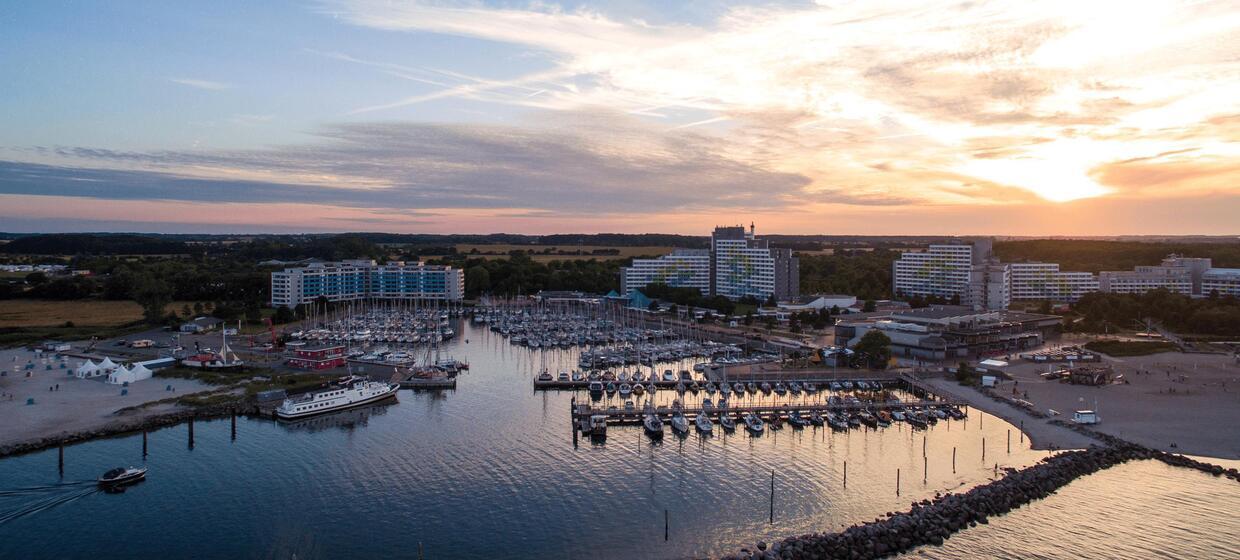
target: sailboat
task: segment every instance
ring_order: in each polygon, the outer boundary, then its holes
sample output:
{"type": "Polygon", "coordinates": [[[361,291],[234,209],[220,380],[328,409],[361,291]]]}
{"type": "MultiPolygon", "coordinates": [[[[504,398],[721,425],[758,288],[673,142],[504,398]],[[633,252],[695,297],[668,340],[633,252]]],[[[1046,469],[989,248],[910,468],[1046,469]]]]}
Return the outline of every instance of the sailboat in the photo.
{"type": "Polygon", "coordinates": [[[226,329],[221,328],[222,340],[220,348],[217,352],[201,352],[182,359],[181,366],[224,371],[238,370],[244,367],[244,362],[237,357],[228,346],[226,329]]]}

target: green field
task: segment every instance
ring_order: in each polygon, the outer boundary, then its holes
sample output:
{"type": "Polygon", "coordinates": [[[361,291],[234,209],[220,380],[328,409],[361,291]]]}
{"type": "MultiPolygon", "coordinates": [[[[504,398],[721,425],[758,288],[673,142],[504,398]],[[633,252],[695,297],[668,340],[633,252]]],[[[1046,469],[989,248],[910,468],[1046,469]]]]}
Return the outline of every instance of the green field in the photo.
{"type": "Polygon", "coordinates": [[[1105,341],[1092,341],[1085,344],[1084,348],[1091,351],[1106,354],[1113,357],[1129,357],[1150,355],[1164,352],[1179,351],[1178,347],[1173,343],[1165,341],[1123,341],[1107,340],[1105,341]]]}

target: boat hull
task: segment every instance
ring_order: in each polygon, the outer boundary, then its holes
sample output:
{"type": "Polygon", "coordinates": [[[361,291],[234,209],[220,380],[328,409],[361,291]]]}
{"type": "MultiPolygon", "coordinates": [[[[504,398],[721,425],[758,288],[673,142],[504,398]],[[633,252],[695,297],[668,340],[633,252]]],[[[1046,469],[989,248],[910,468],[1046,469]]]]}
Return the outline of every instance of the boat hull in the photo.
{"type": "Polygon", "coordinates": [[[382,401],[390,398],[394,398],[399,387],[398,385],[392,385],[389,390],[374,396],[344,405],[296,413],[288,413],[277,410],[276,413],[278,418],[282,420],[288,420],[297,419],[350,409],[369,404],[382,401]]]}

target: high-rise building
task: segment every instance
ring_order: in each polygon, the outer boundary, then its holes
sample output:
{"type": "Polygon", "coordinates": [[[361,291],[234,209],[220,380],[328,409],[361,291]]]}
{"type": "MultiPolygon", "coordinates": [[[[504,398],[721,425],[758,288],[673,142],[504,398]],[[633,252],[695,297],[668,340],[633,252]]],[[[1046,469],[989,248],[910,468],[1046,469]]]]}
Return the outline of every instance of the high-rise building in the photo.
{"type": "Polygon", "coordinates": [[[711,275],[712,293],[732,299],[750,297],[760,300],[765,300],[773,296],[776,300],[786,300],[799,295],[799,262],[790,249],[771,248],[768,240],[756,238],[755,227],[752,223],[748,232],[741,226],[716,227],[711,237],[711,275]]]}
{"type": "Polygon", "coordinates": [[[677,249],[670,254],[651,259],[634,259],[629,267],[621,268],[621,293],[627,293],[632,289],[640,289],[650,284],[659,283],[674,287],[689,288],[696,288],[704,295],[710,295],[711,262],[710,251],[703,249],[677,249]]]}
{"type": "Polygon", "coordinates": [[[448,266],[434,266],[421,263],[390,262],[381,265],[372,260],[346,260],[348,261],[315,263],[305,266],[271,273],[272,307],[291,307],[312,302],[321,297],[333,302],[368,299],[409,300],[461,300],[464,295],[464,277],[462,271],[448,266]]]}
{"type": "Polygon", "coordinates": [[[1099,291],[1099,282],[1097,276],[1088,272],[1077,272],[1061,271],[1058,263],[1025,262],[1023,263],[1010,263],[1011,275],[1011,300],[1043,300],[1059,302],[1074,302],[1087,293],[1099,291]]]}
{"type": "Polygon", "coordinates": [[[992,256],[993,242],[987,237],[950,243],[930,245],[926,251],[911,251],[905,253],[893,263],[893,289],[896,294],[905,297],[917,296],[950,299],[958,298],[961,304],[977,309],[1004,309],[1010,302],[1010,269],[992,256]]]}
{"type": "Polygon", "coordinates": [[[631,265],[621,269],[621,287],[623,292],[642,288],[653,283],[663,283],[670,286],[698,288],[704,295],[719,295],[733,299],[751,298],[763,300],[773,297],[781,302],[799,296],[799,260],[790,249],[771,248],[767,240],[757,238],[752,223],[748,232],[743,226],[717,227],[712,234],[710,248],[706,250],[679,249],[670,254],[654,259],[635,259],[631,265]]]}
{"type": "Polygon", "coordinates": [[[1100,292],[1123,294],[1138,294],[1157,289],[1165,289],[1169,291],[1186,295],[1193,295],[1192,275],[1189,269],[1179,266],[1137,266],[1131,271],[1103,271],[1098,274],[1100,292]]]}

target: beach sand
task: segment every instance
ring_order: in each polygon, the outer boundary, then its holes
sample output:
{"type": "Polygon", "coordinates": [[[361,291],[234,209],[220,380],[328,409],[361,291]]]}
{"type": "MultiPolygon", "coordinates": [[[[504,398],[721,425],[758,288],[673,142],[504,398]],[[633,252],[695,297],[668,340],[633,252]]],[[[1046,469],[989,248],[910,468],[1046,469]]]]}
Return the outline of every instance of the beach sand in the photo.
{"type": "MultiPolygon", "coordinates": [[[[1095,387],[1047,381],[1038,376],[1049,366],[1016,360],[1006,370],[1015,380],[1000,382],[995,392],[1028,400],[1042,413],[1054,410],[1060,413],[1059,419],[1070,420],[1074,410],[1096,409],[1101,419],[1092,429],[1158,450],[1213,458],[1240,459],[1240,438],[1236,435],[1235,426],[1240,425],[1240,367],[1231,356],[1212,354],[1189,354],[1167,352],[1148,356],[1104,359],[1127,383],[1095,387]]],[[[961,387],[953,379],[928,380],[938,389],[955,395],[1018,426],[1021,421],[1038,449],[1081,447],[1093,441],[1067,429],[1047,424],[1048,419],[1038,419],[1019,408],[994,401],[973,388],[961,387]]]]}
{"type": "Polygon", "coordinates": [[[102,377],[93,379],[79,379],[69,374],[82,360],[69,358],[64,369],[59,369],[60,361],[51,360],[53,370],[47,370],[43,361],[34,352],[22,349],[0,350],[0,369],[8,373],[0,379],[0,420],[0,447],[66,434],[101,429],[113,424],[130,424],[149,416],[175,411],[181,408],[171,403],[156,405],[121,415],[113,414],[119,409],[207,390],[212,387],[191,380],[154,378],[137,382],[128,387],[128,395],[121,396],[122,386],[105,383],[102,377]],[[28,378],[23,366],[31,360],[37,365],[28,378]],[[34,405],[26,405],[28,397],[36,400],[34,405]],[[48,390],[59,383],[59,391],[48,390]],[[166,390],[170,384],[175,391],[166,390]]]}

